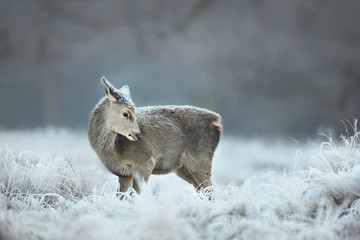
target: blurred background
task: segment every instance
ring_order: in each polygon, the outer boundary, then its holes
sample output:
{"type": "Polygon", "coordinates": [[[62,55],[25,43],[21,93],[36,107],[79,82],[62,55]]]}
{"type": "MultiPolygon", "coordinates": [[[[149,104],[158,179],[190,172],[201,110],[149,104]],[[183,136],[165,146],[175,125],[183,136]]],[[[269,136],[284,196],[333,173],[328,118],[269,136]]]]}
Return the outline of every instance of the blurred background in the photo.
{"type": "Polygon", "coordinates": [[[294,137],[311,136],[330,128],[337,132],[344,132],[341,120],[359,117],[360,89],[360,0],[270,0],[180,0],[176,1],[156,0],[133,1],[129,0],[105,1],[86,0],[60,1],[36,0],[22,0],[14,1],[0,0],[0,128],[5,129],[18,129],[48,126],[58,126],[79,129],[87,129],[89,112],[104,94],[99,78],[104,75],[116,86],[129,85],[136,106],[150,105],[186,104],[209,108],[222,114],[225,134],[248,136],[289,136],[294,137]]]}

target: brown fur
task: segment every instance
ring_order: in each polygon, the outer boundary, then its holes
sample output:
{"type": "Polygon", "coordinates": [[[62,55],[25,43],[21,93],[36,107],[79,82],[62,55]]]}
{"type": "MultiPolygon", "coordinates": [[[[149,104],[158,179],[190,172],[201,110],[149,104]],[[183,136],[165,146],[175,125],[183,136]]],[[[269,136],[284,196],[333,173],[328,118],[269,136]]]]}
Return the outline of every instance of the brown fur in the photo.
{"type": "MultiPolygon", "coordinates": [[[[213,154],[218,144],[222,130],[221,119],[220,115],[205,109],[188,106],[167,106],[141,107],[132,109],[134,119],[141,133],[141,137],[135,141],[130,141],[127,133],[122,135],[114,131],[108,123],[108,116],[115,116],[108,113],[112,108],[112,100],[108,97],[102,99],[92,112],[89,131],[89,140],[95,151],[108,170],[119,177],[120,191],[123,192],[133,187],[137,192],[141,192],[141,181],[147,181],[151,174],[163,174],[174,172],[180,177],[192,184],[198,189],[211,186],[211,170],[213,154]]],[[[136,127],[127,131],[136,133],[136,127]]],[[[126,125],[127,121],[123,121],[121,125],[126,125]]],[[[122,127],[117,126],[117,130],[122,127]]]]}

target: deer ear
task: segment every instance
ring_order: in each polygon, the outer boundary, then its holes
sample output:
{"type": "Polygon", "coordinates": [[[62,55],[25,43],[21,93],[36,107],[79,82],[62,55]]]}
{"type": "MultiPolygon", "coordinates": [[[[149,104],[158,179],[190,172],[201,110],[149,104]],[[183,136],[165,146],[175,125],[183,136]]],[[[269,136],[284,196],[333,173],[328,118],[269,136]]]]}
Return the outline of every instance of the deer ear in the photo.
{"type": "Polygon", "coordinates": [[[129,98],[130,98],[130,90],[128,86],[126,85],[124,85],[120,90],[121,93],[125,95],[129,98]]]}
{"type": "Polygon", "coordinates": [[[105,91],[106,94],[110,101],[112,101],[117,102],[118,96],[118,94],[116,89],[104,76],[102,77],[101,78],[101,82],[104,87],[105,91]]]}

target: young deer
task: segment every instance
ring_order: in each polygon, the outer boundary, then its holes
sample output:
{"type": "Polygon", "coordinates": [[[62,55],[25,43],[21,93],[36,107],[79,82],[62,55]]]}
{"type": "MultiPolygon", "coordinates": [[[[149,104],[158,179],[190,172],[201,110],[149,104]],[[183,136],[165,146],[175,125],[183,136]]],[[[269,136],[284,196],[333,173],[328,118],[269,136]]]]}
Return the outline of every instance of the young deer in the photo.
{"type": "Polygon", "coordinates": [[[125,85],[120,89],[116,89],[102,76],[101,82],[105,89],[106,97],[102,98],[91,113],[89,130],[88,135],[90,143],[100,159],[108,170],[119,177],[120,187],[120,192],[124,192],[133,187],[139,194],[141,181],[147,182],[151,174],[164,174],[173,172],[183,179],[190,183],[197,189],[211,186],[211,170],[213,154],[218,144],[222,130],[221,119],[220,115],[205,109],[188,106],[162,106],[140,107],[136,108],[130,96],[129,88],[125,85]]]}

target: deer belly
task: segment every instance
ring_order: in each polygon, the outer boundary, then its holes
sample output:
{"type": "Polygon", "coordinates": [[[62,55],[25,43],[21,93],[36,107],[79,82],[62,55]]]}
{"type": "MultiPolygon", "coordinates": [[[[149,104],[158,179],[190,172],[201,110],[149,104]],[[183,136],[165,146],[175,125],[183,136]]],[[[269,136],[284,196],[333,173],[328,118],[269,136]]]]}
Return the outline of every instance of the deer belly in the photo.
{"type": "Polygon", "coordinates": [[[156,159],[156,164],[154,168],[152,173],[155,174],[166,174],[172,172],[181,167],[181,161],[180,163],[179,158],[178,156],[176,157],[161,157],[156,159]]]}

